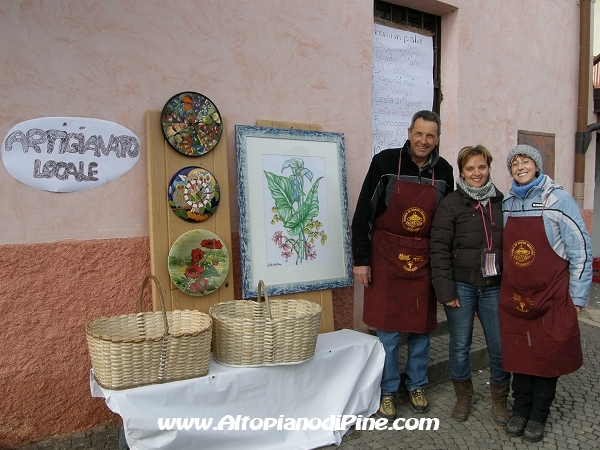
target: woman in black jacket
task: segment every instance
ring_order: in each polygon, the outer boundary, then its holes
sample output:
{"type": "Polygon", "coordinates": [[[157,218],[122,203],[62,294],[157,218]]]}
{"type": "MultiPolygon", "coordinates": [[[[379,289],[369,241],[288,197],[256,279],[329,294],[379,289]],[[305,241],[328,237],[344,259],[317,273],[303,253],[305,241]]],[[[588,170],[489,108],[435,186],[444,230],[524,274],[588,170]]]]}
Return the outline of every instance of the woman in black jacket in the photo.
{"type": "Polygon", "coordinates": [[[492,157],[489,151],[482,145],[464,147],[459,153],[457,161],[460,177],[457,181],[457,190],[447,196],[441,201],[432,223],[430,254],[434,288],[439,302],[443,304],[447,316],[450,334],[449,353],[450,371],[457,398],[457,402],[452,412],[452,417],[460,422],[467,419],[473,393],[473,386],[471,377],[470,352],[475,312],[483,328],[490,358],[492,410],[494,420],[504,426],[510,417],[505,403],[509,392],[510,374],[503,371],[498,313],[498,304],[502,263],[502,205],[503,195],[491,182],[490,168],[492,157]]]}

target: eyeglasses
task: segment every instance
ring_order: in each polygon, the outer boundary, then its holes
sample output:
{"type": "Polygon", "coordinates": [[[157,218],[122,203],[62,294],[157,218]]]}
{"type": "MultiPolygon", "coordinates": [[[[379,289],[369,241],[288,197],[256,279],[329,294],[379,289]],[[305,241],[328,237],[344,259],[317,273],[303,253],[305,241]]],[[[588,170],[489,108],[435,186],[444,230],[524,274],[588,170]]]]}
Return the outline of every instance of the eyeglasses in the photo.
{"type": "Polygon", "coordinates": [[[526,158],[522,158],[517,157],[511,164],[511,168],[515,168],[519,166],[519,165],[523,165],[524,166],[529,164],[532,162],[531,159],[526,158]]]}

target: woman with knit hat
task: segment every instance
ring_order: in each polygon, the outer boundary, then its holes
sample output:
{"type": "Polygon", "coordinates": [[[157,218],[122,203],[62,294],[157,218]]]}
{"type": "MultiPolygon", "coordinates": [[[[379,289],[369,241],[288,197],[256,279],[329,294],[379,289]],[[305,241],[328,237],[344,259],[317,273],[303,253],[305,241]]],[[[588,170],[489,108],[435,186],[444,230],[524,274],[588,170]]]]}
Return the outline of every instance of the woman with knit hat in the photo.
{"type": "Polygon", "coordinates": [[[514,373],[512,384],[514,403],[511,417],[506,426],[507,433],[512,436],[522,436],[526,441],[535,442],[542,439],[550,408],[555,396],[558,377],[576,371],[583,364],[577,313],[587,304],[592,278],[592,246],[580,210],[575,200],[547,175],[543,174],[542,156],[537,149],[527,145],[518,145],[508,154],[507,165],[514,181],[503,202],[504,229],[503,240],[504,266],[500,293],[499,310],[504,370],[514,373]]]}

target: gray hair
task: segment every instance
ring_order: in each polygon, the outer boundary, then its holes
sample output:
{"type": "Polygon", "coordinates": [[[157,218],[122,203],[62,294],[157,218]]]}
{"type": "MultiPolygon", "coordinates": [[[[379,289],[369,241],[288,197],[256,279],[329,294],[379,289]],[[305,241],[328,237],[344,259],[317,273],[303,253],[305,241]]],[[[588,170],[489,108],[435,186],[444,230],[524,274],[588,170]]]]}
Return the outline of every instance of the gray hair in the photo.
{"type": "Polygon", "coordinates": [[[412,130],[417,119],[421,118],[426,121],[436,122],[438,128],[437,135],[439,136],[441,133],[441,120],[438,114],[432,111],[428,110],[421,110],[414,114],[412,118],[409,130],[412,130]]]}

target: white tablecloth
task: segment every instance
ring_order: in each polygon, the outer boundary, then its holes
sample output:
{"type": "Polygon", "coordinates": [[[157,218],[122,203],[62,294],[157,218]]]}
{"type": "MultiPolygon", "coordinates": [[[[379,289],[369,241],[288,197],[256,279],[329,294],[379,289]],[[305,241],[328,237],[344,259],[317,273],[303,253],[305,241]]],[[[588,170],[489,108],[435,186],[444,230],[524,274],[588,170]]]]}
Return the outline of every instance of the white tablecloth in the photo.
{"type": "Polygon", "coordinates": [[[340,430],[333,429],[335,420],[351,420],[353,416],[367,417],[376,412],[379,405],[380,383],[384,358],[384,350],[378,338],[348,329],[319,335],[314,358],[302,364],[252,368],[229,367],[211,361],[208,375],[193,379],[116,391],[100,388],[90,371],[90,386],[93,397],[105,397],[107,406],[122,417],[130,450],[157,449],[287,449],[311,449],[331,444],[339,444],[352,423],[348,423],[340,430]],[[203,419],[212,421],[207,429],[196,429],[195,418],[201,427],[203,419]],[[164,419],[174,419],[170,430],[166,429],[164,419]],[[191,428],[183,430],[186,418],[191,428]],[[289,429],[293,427],[308,428],[303,430],[289,429]],[[175,418],[180,419],[178,428],[175,418]],[[163,429],[158,425],[161,418],[163,429]]]}

